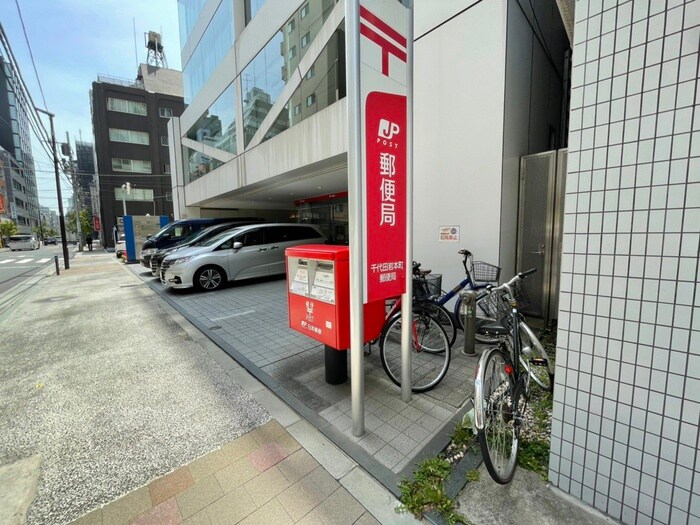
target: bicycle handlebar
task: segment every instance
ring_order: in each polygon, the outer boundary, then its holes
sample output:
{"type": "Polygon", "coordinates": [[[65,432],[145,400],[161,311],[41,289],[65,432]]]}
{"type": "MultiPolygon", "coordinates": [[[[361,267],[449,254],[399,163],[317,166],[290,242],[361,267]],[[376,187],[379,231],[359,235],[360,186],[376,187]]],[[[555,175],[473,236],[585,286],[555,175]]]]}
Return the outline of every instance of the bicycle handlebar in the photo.
{"type": "Polygon", "coordinates": [[[522,272],[517,273],[512,279],[505,283],[499,286],[494,286],[490,285],[486,287],[486,293],[490,293],[497,290],[507,288],[510,292],[510,289],[518,280],[523,279],[528,276],[536,272],[538,268],[533,268],[522,272]]]}

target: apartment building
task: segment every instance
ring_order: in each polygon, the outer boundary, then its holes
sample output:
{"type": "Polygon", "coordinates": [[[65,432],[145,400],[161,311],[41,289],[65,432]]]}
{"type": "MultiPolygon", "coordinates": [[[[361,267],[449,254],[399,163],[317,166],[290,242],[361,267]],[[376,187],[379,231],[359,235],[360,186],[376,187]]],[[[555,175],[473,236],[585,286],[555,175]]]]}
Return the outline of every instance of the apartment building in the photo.
{"type": "Polygon", "coordinates": [[[93,128],[100,216],[102,230],[100,234],[107,247],[114,247],[113,230],[115,226],[119,229],[120,220],[123,215],[173,215],[167,122],[171,117],[180,115],[183,110],[182,85],[181,72],[145,64],[141,64],[136,79],[132,81],[101,76],[92,85],[91,95],[93,128]]]}

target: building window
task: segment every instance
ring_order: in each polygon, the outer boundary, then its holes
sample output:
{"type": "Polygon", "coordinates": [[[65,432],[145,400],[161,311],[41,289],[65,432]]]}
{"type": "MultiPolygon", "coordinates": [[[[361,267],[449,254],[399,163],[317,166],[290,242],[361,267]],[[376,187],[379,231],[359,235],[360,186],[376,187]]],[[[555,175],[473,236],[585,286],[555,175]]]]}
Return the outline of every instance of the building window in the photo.
{"type": "Polygon", "coordinates": [[[166,201],[171,202],[172,202],[172,192],[166,192],[165,197],[166,201]]]}
{"type": "Polygon", "coordinates": [[[309,4],[307,3],[301,8],[300,15],[301,19],[305,18],[308,15],[309,11],[309,4]]]}
{"type": "Polygon", "coordinates": [[[169,174],[171,173],[170,168],[170,164],[164,164],[163,167],[163,173],[165,174],[169,174]]]}
{"type": "Polygon", "coordinates": [[[140,173],[151,173],[151,162],[149,161],[128,159],[112,158],[112,168],[114,171],[140,173]]]}
{"type": "Polygon", "coordinates": [[[168,136],[161,136],[160,138],[160,142],[161,146],[165,146],[165,147],[169,146],[169,143],[168,136]]]}
{"type": "Polygon", "coordinates": [[[316,101],[316,97],[315,93],[313,93],[306,97],[306,106],[308,107],[312,106],[315,102],[316,101]]]}
{"type": "Polygon", "coordinates": [[[315,64],[312,64],[312,65],[305,75],[305,79],[308,80],[312,78],[315,74],[315,64]]]}
{"type": "Polygon", "coordinates": [[[131,130],[113,128],[109,128],[109,137],[110,141],[144,145],[149,145],[149,136],[147,132],[143,132],[131,130]]]}
{"type": "Polygon", "coordinates": [[[145,116],[147,115],[147,110],[146,103],[108,97],[107,102],[107,110],[113,111],[138,115],[145,116]]]}
{"type": "Polygon", "coordinates": [[[298,104],[294,106],[294,110],[293,111],[295,116],[299,115],[301,112],[301,104],[298,104]]]}
{"type": "Polygon", "coordinates": [[[235,116],[236,104],[236,93],[235,86],[233,82],[219,97],[200,117],[187,134],[187,138],[233,154],[237,153],[236,135],[237,129],[235,116]]]}
{"type": "Polygon", "coordinates": [[[311,39],[310,34],[310,32],[308,32],[302,36],[301,43],[301,47],[304,48],[309,44],[311,39]]]}
{"type": "Polygon", "coordinates": [[[294,21],[293,19],[289,21],[287,25],[287,33],[290,33],[294,31],[295,27],[295,19],[294,21]]]}
{"type": "Polygon", "coordinates": [[[296,55],[296,46],[293,46],[289,49],[288,54],[288,59],[293,59],[296,55]]]}
{"type": "Polygon", "coordinates": [[[166,118],[170,118],[173,116],[173,112],[171,108],[163,107],[162,106],[159,110],[160,117],[166,118]]]}

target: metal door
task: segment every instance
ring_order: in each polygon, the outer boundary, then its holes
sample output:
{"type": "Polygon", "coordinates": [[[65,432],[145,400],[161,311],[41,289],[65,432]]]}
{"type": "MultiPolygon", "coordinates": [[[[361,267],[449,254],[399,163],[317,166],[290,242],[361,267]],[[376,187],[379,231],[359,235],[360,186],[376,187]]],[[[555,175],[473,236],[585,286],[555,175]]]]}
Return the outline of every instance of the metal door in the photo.
{"type": "Polygon", "coordinates": [[[548,320],[551,289],[551,276],[553,248],[554,214],[556,181],[557,151],[551,151],[522,157],[520,173],[519,208],[517,252],[517,270],[521,271],[537,267],[537,272],[525,279],[525,288],[529,298],[529,305],[523,310],[526,315],[548,320]]]}

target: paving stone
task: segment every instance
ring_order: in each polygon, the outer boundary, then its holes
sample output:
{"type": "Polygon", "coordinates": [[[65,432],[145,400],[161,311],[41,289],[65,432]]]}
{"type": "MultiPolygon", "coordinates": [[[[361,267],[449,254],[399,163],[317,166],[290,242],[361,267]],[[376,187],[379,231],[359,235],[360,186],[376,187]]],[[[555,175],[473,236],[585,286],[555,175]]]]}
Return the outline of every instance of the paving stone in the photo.
{"type": "Polygon", "coordinates": [[[187,467],[182,467],[166,475],[151,482],[148,486],[153,506],[156,506],[182,491],[186,489],[195,482],[190,471],[187,467]]]}
{"type": "Polygon", "coordinates": [[[386,442],[390,442],[400,433],[396,428],[392,426],[387,423],[385,423],[373,431],[377,436],[386,442]]]}
{"type": "Polygon", "coordinates": [[[272,442],[277,437],[286,433],[285,429],[275,420],[272,420],[257,428],[250,433],[255,440],[261,445],[272,442]]]}
{"type": "Polygon", "coordinates": [[[228,493],[242,485],[259,474],[258,470],[252,463],[248,457],[243,457],[237,461],[218,471],[214,475],[224,493],[228,493]]]}
{"type": "Polygon", "coordinates": [[[330,476],[322,467],[318,467],[306,476],[277,496],[277,499],[282,505],[294,521],[298,521],[338,489],[339,485],[337,481],[330,476]]]}
{"type": "Polygon", "coordinates": [[[375,519],[370,513],[366,512],[355,522],[355,524],[353,525],[381,525],[380,522],[375,519]]]}
{"type": "Polygon", "coordinates": [[[280,444],[275,441],[264,444],[255,451],[250,453],[248,456],[251,462],[259,472],[263,472],[288,457],[288,453],[280,444]]]}
{"type": "Polygon", "coordinates": [[[291,484],[296,482],[318,467],[318,463],[305,449],[301,449],[296,452],[278,464],[277,467],[291,484]]]}
{"type": "Polygon", "coordinates": [[[230,492],[207,507],[206,512],[209,519],[212,525],[229,525],[237,523],[247,516],[253,513],[258,507],[248,493],[242,486],[230,492]]]}
{"type": "Polygon", "coordinates": [[[398,414],[387,422],[401,432],[403,431],[411,425],[411,420],[399,414],[398,414]]]}
{"type": "Polygon", "coordinates": [[[207,514],[206,509],[198,512],[189,518],[183,521],[181,525],[211,525],[211,522],[207,514]]]}
{"type": "Polygon", "coordinates": [[[228,459],[221,449],[217,449],[196,460],[188,466],[189,469],[195,482],[197,482],[207,477],[230,464],[228,459]]]}
{"type": "Polygon", "coordinates": [[[284,434],[277,437],[276,442],[280,444],[288,453],[290,455],[302,448],[298,441],[286,432],[284,434]]]}
{"type": "Polygon", "coordinates": [[[418,446],[418,443],[409,437],[405,434],[401,433],[394,438],[391,442],[392,446],[405,456],[409,456],[414,449],[418,446]]]}
{"type": "Polygon", "coordinates": [[[361,447],[367,451],[370,455],[374,454],[387,444],[385,441],[375,434],[368,432],[358,443],[361,447]]]}
{"type": "Polygon", "coordinates": [[[244,486],[254,502],[258,507],[263,505],[276,496],[291,485],[291,484],[282,473],[276,465],[256,477],[245,483],[244,486]]]}
{"type": "Polygon", "coordinates": [[[121,524],[128,521],[132,518],[139,515],[152,508],[151,498],[147,487],[142,487],[109,504],[102,509],[102,521],[103,525],[112,525],[121,524]]]}
{"type": "Polygon", "coordinates": [[[388,444],[375,454],[374,458],[389,469],[393,469],[397,463],[405,458],[405,455],[397,450],[392,446],[388,444]]]}
{"type": "Polygon", "coordinates": [[[188,518],[206,507],[224,495],[224,493],[214,475],[210,476],[199,481],[184,491],[178,494],[176,497],[181,514],[183,518],[188,518]]]}
{"type": "Polygon", "coordinates": [[[285,510],[278,500],[274,499],[263,506],[244,519],[241,523],[241,525],[280,525],[293,524],[294,521],[285,510]]]}
{"type": "Polygon", "coordinates": [[[298,524],[307,525],[321,523],[325,525],[351,525],[364,513],[364,509],[342,486],[302,519],[298,524]]]}
{"type": "Polygon", "coordinates": [[[247,455],[255,450],[259,448],[259,444],[250,433],[240,436],[239,438],[224,445],[221,449],[229,462],[232,463],[247,455]]]}
{"type": "Polygon", "coordinates": [[[173,497],[156,506],[148,511],[135,518],[131,521],[131,525],[176,525],[181,523],[181,516],[176,499],[173,497]]]}

